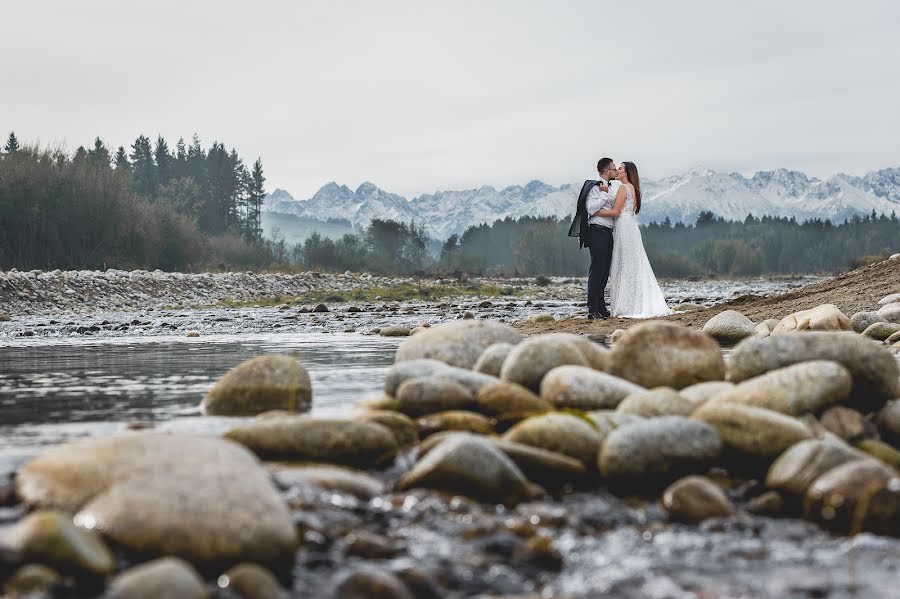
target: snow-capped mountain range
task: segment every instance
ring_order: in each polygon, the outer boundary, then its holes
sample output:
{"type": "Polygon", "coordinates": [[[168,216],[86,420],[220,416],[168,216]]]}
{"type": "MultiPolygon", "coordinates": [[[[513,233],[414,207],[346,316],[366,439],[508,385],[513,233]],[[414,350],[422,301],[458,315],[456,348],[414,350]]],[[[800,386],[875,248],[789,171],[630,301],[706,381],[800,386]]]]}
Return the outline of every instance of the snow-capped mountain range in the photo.
{"type": "MultiPolygon", "coordinates": [[[[839,174],[824,180],[786,169],[758,172],[749,179],[737,173],[721,173],[700,167],[656,181],[643,180],[642,185],[644,200],[640,220],[645,223],[666,219],[692,223],[702,211],[710,211],[729,220],[742,220],[748,215],[793,216],[800,220],[811,218],[829,218],[838,223],[856,214],[900,212],[900,171],[900,167],[872,171],[862,177],[839,174]]],[[[534,180],[523,186],[511,186],[499,190],[489,186],[459,191],[439,191],[409,199],[387,192],[366,181],[355,190],[333,182],[326,184],[309,200],[296,200],[285,190],[277,189],[266,197],[263,210],[323,221],[338,219],[349,221],[354,228],[363,227],[375,218],[422,222],[430,236],[442,240],[465,231],[468,227],[509,217],[516,218],[527,215],[564,217],[573,213],[581,181],[556,187],[534,180]]]]}

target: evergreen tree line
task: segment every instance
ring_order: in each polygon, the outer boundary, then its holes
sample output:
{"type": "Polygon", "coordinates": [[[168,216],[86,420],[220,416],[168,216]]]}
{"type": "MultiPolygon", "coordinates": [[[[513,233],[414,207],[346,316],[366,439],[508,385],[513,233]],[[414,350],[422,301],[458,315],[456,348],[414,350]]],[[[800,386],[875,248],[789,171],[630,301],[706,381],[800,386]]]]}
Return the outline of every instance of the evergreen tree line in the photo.
{"type": "Polygon", "coordinates": [[[137,137],[129,152],[121,145],[114,154],[99,137],[90,149],[81,146],[71,155],[66,152],[22,145],[12,132],[0,152],[0,268],[138,268],[172,270],[239,267],[244,268],[268,266],[273,262],[273,243],[262,240],[259,212],[265,194],[262,164],[258,159],[249,170],[234,149],[227,151],[223,143],[215,142],[205,150],[195,134],[189,146],[180,138],[173,151],[160,135],[154,144],[144,135],[137,137]]]}
{"type": "MultiPolygon", "coordinates": [[[[672,223],[668,220],[643,226],[642,233],[648,256],[656,274],[661,277],[718,276],[744,276],[839,271],[900,251],[900,221],[895,214],[857,216],[840,224],[818,219],[797,222],[794,218],[748,216],[743,222],[726,221],[710,212],[703,212],[694,224],[672,223]]],[[[293,257],[306,267],[330,270],[372,270],[378,272],[411,272],[422,271],[484,275],[531,276],[540,275],[585,276],[589,263],[588,250],[579,250],[577,239],[566,236],[571,218],[522,217],[516,220],[509,218],[471,227],[461,235],[454,235],[445,241],[439,257],[432,261],[418,252],[413,260],[401,262],[380,251],[369,239],[369,229],[363,236],[345,235],[341,240],[333,241],[316,235],[294,248],[293,257]]],[[[398,236],[392,246],[401,245],[402,225],[388,221],[376,221],[384,234],[398,236]]]]}

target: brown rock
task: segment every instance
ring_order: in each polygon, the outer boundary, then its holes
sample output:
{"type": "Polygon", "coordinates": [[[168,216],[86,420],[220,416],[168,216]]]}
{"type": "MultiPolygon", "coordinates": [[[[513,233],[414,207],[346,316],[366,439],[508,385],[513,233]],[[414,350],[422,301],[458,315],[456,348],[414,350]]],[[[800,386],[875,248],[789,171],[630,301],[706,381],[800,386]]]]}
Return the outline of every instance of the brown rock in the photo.
{"type": "Polygon", "coordinates": [[[622,413],[635,415],[647,418],[669,415],[686,416],[690,415],[695,407],[691,401],[685,398],[672,388],[660,387],[630,395],[618,405],[617,410],[622,413]]]}
{"type": "Polygon", "coordinates": [[[204,599],[209,595],[203,581],[191,565],[180,559],[173,557],[164,557],[134,567],[121,573],[112,580],[108,588],[108,594],[111,599],[159,599],[163,598],[204,599]]]}
{"type": "Polygon", "coordinates": [[[461,410],[452,410],[433,414],[417,419],[421,437],[426,437],[435,433],[443,431],[464,431],[484,435],[493,434],[493,428],[491,420],[480,414],[474,412],[461,410]]]}
{"type": "Polygon", "coordinates": [[[735,513],[734,507],[721,488],[708,478],[701,476],[689,476],[676,481],[665,490],[662,499],[662,506],[672,520],[690,523],[698,523],[708,518],[723,517],[729,517],[735,513]]]}
{"type": "Polygon", "coordinates": [[[39,510],[30,514],[16,524],[1,539],[7,546],[21,554],[25,560],[38,562],[51,566],[60,571],[78,575],[86,574],[105,575],[112,573],[115,568],[115,561],[112,554],[96,532],[75,526],[70,517],[60,512],[47,510],[39,510]]]}
{"type": "Polygon", "coordinates": [[[273,354],[250,359],[229,370],[210,390],[203,399],[201,406],[205,413],[216,415],[254,415],[270,410],[279,409],[291,411],[307,411],[311,408],[312,396],[311,381],[306,370],[295,357],[273,354]]]}
{"type": "Polygon", "coordinates": [[[681,389],[701,382],[724,379],[725,367],[718,343],[708,335],[677,325],[657,321],[642,323],[631,328],[616,342],[611,351],[610,373],[647,388],[665,386],[681,389]]]}
{"type": "Polygon", "coordinates": [[[396,393],[398,411],[411,416],[416,417],[443,411],[465,409],[472,403],[473,395],[471,391],[459,383],[452,380],[435,377],[408,379],[399,386],[396,393]]]}
{"type": "Polygon", "coordinates": [[[874,438],[878,436],[877,428],[860,413],[855,410],[841,406],[834,406],[823,413],[819,420],[825,429],[847,442],[851,443],[864,438],[874,438]]]}
{"type": "Polygon", "coordinates": [[[833,468],[848,462],[868,458],[863,453],[833,438],[811,439],[800,442],[792,446],[778,457],[769,468],[765,483],[768,488],[777,490],[791,496],[803,497],[808,489],[817,478],[833,468]]]}
{"type": "Polygon", "coordinates": [[[849,318],[845,315],[833,304],[824,304],[811,309],[797,312],[782,319],[772,332],[773,335],[803,331],[853,331],[852,326],[849,318]]]}
{"type": "Polygon", "coordinates": [[[552,409],[552,405],[523,386],[513,383],[504,381],[484,386],[479,390],[475,398],[478,409],[489,415],[502,420],[507,420],[511,418],[523,418],[547,412],[552,409]]]}
{"type": "Polygon", "coordinates": [[[567,408],[579,410],[592,410],[616,408],[625,397],[645,390],[644,388],[621,378],[583,366],[561,366],[550,371],[543,379],[540,392],[541,398],[558,408],[567,408]]]}
{"type": "Polygon", "coordinates": [[[599,437],[594,427],[581,418],[568,414],[553,412],[529,418],[512,427],[503,437],[504,440],[520,443],[563,454],[580,461],[589,469],[593,470],[599,447],[599,437]]]}
{"type": "Polygon", "coordinates": [[[219,587],[233,592],[244,599],[285,599],[289,593],[284,589],[270,571],[256,564],[242,563],[231,568],[220,577],[217,582],[219,587]]]}
{"type": "Polygon", "coordinates": [[[695,411],[692,417],[704,421],[716,428],[726,448],[740,455],[767,460],[773,459],[794,444],[809,438],[811,435],[804,425],[796,419],[774,411],[746,405],[720,402],[708,402],[695,411]]]}
{"type": "Polygon", "coordinates": [[[889,535],[900,535],[900,481],[897,477],[897,473],[878,461],[867,459],[849,462],[833,468],[818,478],[808,490],[804,504],[805,517],[837,532],[850,533],[868,531],[889,535]]]}

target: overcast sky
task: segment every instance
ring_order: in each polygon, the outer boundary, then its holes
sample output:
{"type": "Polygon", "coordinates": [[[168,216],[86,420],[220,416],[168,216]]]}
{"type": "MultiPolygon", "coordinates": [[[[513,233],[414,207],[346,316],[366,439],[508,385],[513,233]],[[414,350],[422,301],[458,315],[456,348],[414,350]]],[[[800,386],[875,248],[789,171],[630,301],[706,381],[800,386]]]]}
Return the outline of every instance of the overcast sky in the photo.
{"type": "Polygon", "coordinates": [[[279,186],[304,199],[331,179],[354,187],[365,180],[407,196],[436,190],[523,184],[534,178],[557,184],[586,178],[601,155],[638,163],[643,177],[657,179],[696,165],[746,173],[786,166],[820,176],[900,165],[900,1],[657,1],[633,2],[521,0],[250,2],[181,0],[173,2],[0,0],[3,58],[0,62],[0,131],[14,129],[22,140],[78,147],[98,135],[112,146],[129,145],[139,133],[175,140],[198,132],[205,145],[220,139],[249,161],[262,156],[270,190],[279,186]]]}

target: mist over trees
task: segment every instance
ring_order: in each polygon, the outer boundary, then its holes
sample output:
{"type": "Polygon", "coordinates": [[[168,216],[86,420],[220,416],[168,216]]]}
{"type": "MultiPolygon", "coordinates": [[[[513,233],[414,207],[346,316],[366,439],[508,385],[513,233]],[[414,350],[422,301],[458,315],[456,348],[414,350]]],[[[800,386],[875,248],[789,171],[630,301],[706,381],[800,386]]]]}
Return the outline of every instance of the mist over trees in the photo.
{"type": "MultiPolygon", "coordinates": [[[[900,221],[895,214],[858,216],[838,225],[820,219],[798,222],[792,218],[748,216],[743,222],[726,221],[710,212],[703,212],[692,225],[667,221],[642,226],[642,235],[649,258],[656,274],[661,277],[720,276],[746,276],[839,271],[864,263],[868,257],[886,257],[900,248],[900,221]]],[[[570,219],[523,217],[516,220],[509,218],[471,227],[461,235],[453,235],[444,242],[439,257],[426,263],[405,261],[400,269],[396,260],[372,261],[361,257],[372,255],[372,244],[367,241],[368,231],[362,236],[346,235],[338,242],[314,235],[294,250],[294,258],[305,267],[329,270],[371,270],[377,272],[410,272],[410,269],[438,273],[466,273],[476,275],[532,276],[541,275],[585,276],[589,262],[588,251],[578,249],[577,240],[567,237],[570,219]]]]}
{"type": "Polygon", "coordinates": [[[216,141],[206,150],[196,134],[189,144],[179,138],[173,149],[161,135],[154,141],[141,134],[128,149],[120,145],[114,152],[98,137],[88,149],[80,145],[74,153],[21,145],[14,132],[10,134],[0,153],[0,268],[137,268],[175,270],[264,267],[273,263],[272,244],[261,239],[260,213],[265,181],[261,160],[257,159],[249,170],[236,150],[216,141]]]}

